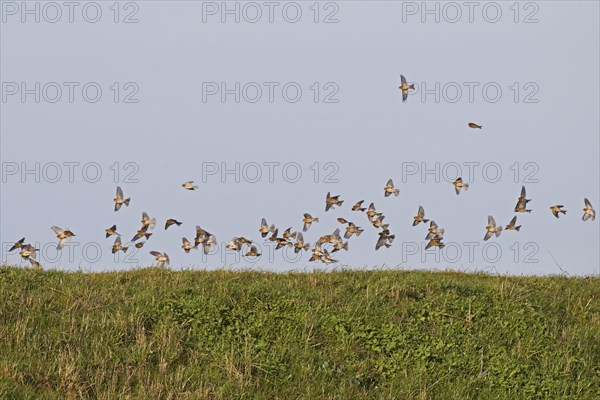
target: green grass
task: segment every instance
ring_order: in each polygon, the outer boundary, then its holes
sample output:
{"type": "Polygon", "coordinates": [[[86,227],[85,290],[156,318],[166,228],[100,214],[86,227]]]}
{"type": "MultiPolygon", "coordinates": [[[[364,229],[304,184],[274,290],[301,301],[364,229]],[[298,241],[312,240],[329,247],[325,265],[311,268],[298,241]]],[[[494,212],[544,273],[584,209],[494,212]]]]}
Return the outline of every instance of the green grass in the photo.
{"type": "Polygon", "coordinates": [[[280,274],[260,272],[204,271],[171,271],[157,268],[105,273],[73,273],[0,267],[0,399],[128,398],[155,399],[361,399],[600,399],[600,278],[512,277],[449,272],[397,271],[348,271],[280,274]]]}

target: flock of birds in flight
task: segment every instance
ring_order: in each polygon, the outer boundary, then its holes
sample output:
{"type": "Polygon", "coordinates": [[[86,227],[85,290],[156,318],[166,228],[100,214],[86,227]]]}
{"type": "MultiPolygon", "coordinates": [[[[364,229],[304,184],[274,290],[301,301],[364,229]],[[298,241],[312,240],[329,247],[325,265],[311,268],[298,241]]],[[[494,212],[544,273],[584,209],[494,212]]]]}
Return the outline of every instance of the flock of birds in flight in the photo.
{"type": "MultiPolygon", "coordinates": [[[[346,228],[342,238],[341,228],[337,228],[330,234],[321,236],[310,250],[310,244],[304,241],[303,232],[307,232],[313,223],[319,223],[319,218],[305,212],[302,220],[303,224],[302,232],[295,232],[289,227],[279,237],[279,229],[262,218],[260,226],[258,230],[262,237],[276,243],[276,250],[286,247],[294,248],[295,253],[312,250],[309,261],[319,261],[326,264],[336,263],[331,254],[341,250],[348,250],[349,239],[360,236],[364,229],[352,222],[340,217],[336,220],[346,228]]],[[[157,220],[143,211],[140,227],[130,241],[130,246],[124,246],[115,224],[105,230],[106,238],[116,236],[112,248],[113,255],[121,250],[125,254],[131,245],[138,249],[142,248],[151,236],[157,220]]],[[[381,212],[377,212],[373,202],[367,207],[363,207],[364,199],[351,206],[352,211],[364,213],[372,226],[379,230],[375,250],[385,247],[390,248],[396,236],[390,232],[388,223],[384,223],[385,216],[381,212]]],[[[444,248],[444,228],[440,228],[434,220],[426,219],[424,207],[419,206],[417,213],[413,218],[413,226],[429,223],[425,239],[427,243],[425,250],[433,247],[444,248]]],[[[201,248],[205,255],[218,243],[215,235],[197,225],[193,243],[183,236],[181,247],[185,253],[201,248]]],[[[261,255],[252,240],[239,236],[231,239],[225,247],[230,250],[241,252],[246,247],[245,257],[257,257],[261,255]]],[[[13,245],[8,253],[20,248],[19,254],[23,259],[29,261],[34,268],[41,269],[41,264],[36,258],[37,249],[22,238],[13,245]]],[[[70,229],[51,226],[58,240],[57,249],[61,250],[69,239],[76,236],[70,229]]],[[[526,198],[526,189],[523,185],[513,212],[520,213],[531,213],[528,204],[531,200],[526,198]]],[[[493,217],[489,215],[484,237],[484,241],[501,234],[503,226],[497,225],[493,217]]],[[[118,186],[113,200],[115,213],[124,205],[128,208],[131,198],[125,198],[122,188],[118,186]]],[[[325,212],[340,206],[345,202],[338,195],[332,196],[328,191],[325,200],[325,212]]],[[[585,197],[582,221],[595,220],[596,213],[589,200],[585,197]]],[[[163,267],[170,263],[167,252],[150,251],[158,266],[163,267]]],[[[389,179],[383,189],[385,197],[398,196],[400,191],[394,185],[393,180],[389,179]]],[[[404,76],[400,74],[403,103],[407,100],[409,90],[414,90],[414,84],[408,84],[404,76]]],[[[468,191],[469,185],[459,177],[452,183],[458,196],[462,190],[468,191]]],[[[563,205],[554,205],[549,207],[552,214],[557,218],[567,213],[563,205]]],[[[522,225],[517,225],[517,215],[503,229],[519,231],[522,225]]],[[[197,190],[198,186],[191,180],[180,185],[186,190],[197,190]]],[[[179,227],[183,223],[171,218],[166,220],[164,230],[174,225],[179,227]]],[[[476,129],[482,129],[481,125],[471,122],[467,126],[476,129]]]]}

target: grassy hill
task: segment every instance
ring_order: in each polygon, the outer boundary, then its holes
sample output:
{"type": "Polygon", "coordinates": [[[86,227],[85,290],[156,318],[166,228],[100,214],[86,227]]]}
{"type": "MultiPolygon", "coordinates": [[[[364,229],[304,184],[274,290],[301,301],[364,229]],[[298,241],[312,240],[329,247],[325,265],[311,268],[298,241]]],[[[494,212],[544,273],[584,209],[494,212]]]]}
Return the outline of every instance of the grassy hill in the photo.
{"type": "Polygon", "coordinates": [[[156,399],[518,399],[600,399],[600,278],[512,277],[448,272],[350,271],[278,274],[261,272],[141,270],[92,274],[0,267],[0,399],[129,398],[156,399]]]}

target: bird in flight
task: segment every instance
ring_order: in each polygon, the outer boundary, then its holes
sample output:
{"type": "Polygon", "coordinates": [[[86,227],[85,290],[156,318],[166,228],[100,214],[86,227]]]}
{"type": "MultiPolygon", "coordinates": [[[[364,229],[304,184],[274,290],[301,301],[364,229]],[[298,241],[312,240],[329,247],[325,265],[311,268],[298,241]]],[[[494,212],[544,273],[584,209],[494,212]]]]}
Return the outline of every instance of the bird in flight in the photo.
{"type": "Polygon", "coordinates": [[[260,225],[259,232],[260,232],[262,237],[264,238],[265,237],[270,233],[274,232],[275,230],[275,225],[273,224],[269,226],[265,218],[262,218],[261,223],[261,227],[260,225]]]}
{"type": "Polygon", "coordinates": [[[362,206],[362,202],[363,204],[364,200],[360,200],[352,207],[352,211],[359,211],[363,212],[367,209],[363,207],[362,206]]]}
{"type": "Polygon", "coordinates": [[[526,191],[525,186],[522,186],[521,194],[518,198],[518,200],[514,210],[516,212],[526,212],[531,213],[532,209],[527,209],[527,203],[531,201],[531,199],[526,199],[526,191]]]}
{"type": "Polygon", "coordinates": [[[309,243],[305,243],[304,240],[303,236],[301,232],[298,232],[296,236],[296,243],[294,243],[294,252],[297,253],[301,251],[302,250],[308,251],[309,247],[309,243]]]}
{"type": "Polygon", "coordinates": [[[69,240],[71,237],[76,236],[73,232],[66,228],[64,230],[56,226],[52,226],[51,229],[55,232],[57,239],[59,239],[57,246],[57,249],[60,250],[63,248],[67,240],[69,240]]]}
{"type": "Polygon", "coordinates": [[[495,221],[492,215],[488,216],[488,224],[486,227],[486,232],[483,240],[486,241],[489,239],[493,236],[499,237],[502,231],[502,226],[497,226],[495,221]]]}
{"type": "Polygon", "coordinates": [[[387,182],[386,186],[384,188],[384,195],[385,197],[389,197],[392,194],[397,197],[399,194],[399,189],[395,189],[394,184],[392,179],[389,179],[387,182]]]}
{"type": "Polygon", "coordinates": [[[19,253],[20,256],[25,260],[35,259],[35,252],[39,250],[30,244],[26,244],[21,247],[21,251],[19,253]]]}
{"type": "Polygon", "coordinates": [[[150,218],[148,214],[145,212],[143,212],[142,217],[142,221],[141,219],[142,226],[149,228],[147,229],[152,229],[155,227],[156,223],[156,219],[154,218],[150,218]]]}
{"type": "Polygon", "coordinates": [[[247,257],[260,257],[261,255],[256,246],[252,245],[251,247],[250,245],[250,250],[244,255],[247,257]]]}
{"type": "Polygon", "coordinates": [[[131,242],[134,242],[143,237],[144,237],[147,239],[149,239],[152,234],[153,233],[147,232],[149,226],[148,225],[144,225],[143,227],[138,230],[132,239],[131,242]]]}
{"type": "Polygon", "coordinates": [[[150,254],[154,256],[157,262],[159,267],[163,267],[170,264],[169,263],[170,261],[167,252],[163,253],[156,251],[150,251],[150,254]]]}
{"type": "Polygon", "coordinates": [[[25,240],[25,238],[23,238],[18,241],[10,248],[9,252],[12,252],[14,250],[22,247],[25,240]]]}
{"type": "Polygon", "coordinates": [[[179,226],[183,223],[171,218],[169,220],[168,218],[165,224],[165,228],[163,229],[167,230],[171,225],[175,225],[179,226]]]}
{"type": "Polygon", "coordinates": [[[126,247],[122,246],[121,236],[117,236],[112,247],[112,254],[114,254],[119,251],[121,250],[122,251],[125,253],[127,251],[128,247],[126,247]]]}
{"type": "Polygon", "coordinates": [[[196,185],[195,186],[194,181],[187,181],[181,185],[184,189],[189,190],[194,190],[198,189],[198,185],[196,185]]]}
{"type": "Polygon", "coordinates": [[[459,195],[462,189],[464,188],[465,192],[467,189],[468,191],[469,185],[468,183],[464,183],[461,177],[459,177],[453,182],[453,186],[454,184],[456,194],[459,195]]]}
{"type": "Polygon", "coordinates": [[[415,87],[413,83],[409,85],[405,77],[401,74],[400,76],[401,80],[401,84],[399,88],[402,92],[402,101],[405,103],[408,97],[408,91],[411,90],[415,90],[415,87]]]}
{"type": "Polygon", "coordinates": [[[433,238],[443,239],[444,232],[445,232],[444,228],[440,228],[436,223],[434,220],[430,221],[430,226],[428,229],[428,233],[426,237],[425,236],[425,240],[430,240],[433,238]]]}
{"type": "Polygon", "coordinates": [[[595,219],[596,213],[592,206],[590,202],[587,198],[584,198],[584,202],[585,206],[583,210],[585,212],[584,213],[581,220],[586,221],[591,218],[592,221],[596,220],[595,219]]]}
{"type": "Polygon", "coordinates": [[[116,196],[113,200],[115,204],[114,209],[115,212],[119,210],[124,203],[128,208],[130,202],[130,198],[124,198],[123,191],[121,187],[117,186],[116,192],[116,196]]]}
{"type": "Polygon", "coordinates": [[[120,236],[120,235],[121,234],[117,233],[117,229],[116,225],[113,225],[112,227],[105,229],[106,237],[107,238],[113,235],[120,236]]]}
{"type": "Polygon", "coordinates": [[[519,231],[521,227],[521,225],[516,225],[517,220],[517,216],[514,216],[510,222],[505,228],[505,230],[512,230],[519,231]]]}
{"type": "Polygon", "coordinates": [[[415,226],[422,222],[425,223],[426,223],[430,220],[426,219],[425,220],[425,215],[424,208],[420,205],[418,210],[418,214],[412,218],[414,219],[413,226],[415,226]]]}
{"type": "Polygon", "coordinates": [[[182,244],[181,248],[186,252],[184,253],[188,253],[193,249],[197,249],[197,245],[193,246],[187,238],[183,237],[182,240],[182,244]]]}
{"type": "Polygon", "coordinates": [[[311,214],[305,213],[302,215],[304,216],[303,220],[304,224],[303,227],[303,231],[305,232],[309,229],[313,222],[319,222],[319,218],[317,217],[312,217],[311,214]]]}
{"type": "Polygon", "coordinates": [[[554,205],[549,207],[553,215],[557,218],[559,218],[560,214],[559,216],[560,213],[565,214],[566,214],[567,210],[563,210],[564,205],[554,205]]]}
{"type": "Polygon", "coordinates": [[[329,191],[326,197],[325,203],[326,201],[326,206],[325,211],[328,211],[331,207],[336,208],[333,206],[340,206],[342,205],[344,201],[343,200],[339,200],[340,195],[335,196],[331,196],[329,191]]]}

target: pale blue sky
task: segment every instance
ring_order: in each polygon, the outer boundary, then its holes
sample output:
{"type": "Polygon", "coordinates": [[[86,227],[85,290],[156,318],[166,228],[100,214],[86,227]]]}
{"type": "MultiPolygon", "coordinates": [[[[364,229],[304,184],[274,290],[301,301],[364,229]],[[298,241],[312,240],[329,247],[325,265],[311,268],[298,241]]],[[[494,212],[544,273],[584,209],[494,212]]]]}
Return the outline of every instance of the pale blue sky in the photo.
{"type": "MultiPolygon", "coordinates": [[[[584,196],[600,211],[599,143],[599,2],[545,1],[521,3],[516,24],[514,2],[497,2],[502,13],[498,23],[485,21],[495,16],[495,6],[481,2],[469,23],[468,8],[461,5],[462,19],[451,24],[455,11],[439,3],[439,23],[433,14],[422,15],[421,2],[363,1],[321,2],[316,24],[314,2],[296,2],[303,13],[296,24],[284,20],[295,17],[295,4],[278,2],[270,24],[267,7],[258,2],[263,15],[256,24],[244,21],[255,15],[240,2],[240,24],[229,14],[224,24],[210,2],[141,1],[120,10],[116,24],[113,2],[99,2],[102,13],[98,23],[87,22],[81,12],[86,2],[74,9],[72,24],[64,7],[60,21],[50,24],[56,10],[40,8],[40,23],[20,10],[21,2],[2,2],[1,49],[1,151],[2,163],[1,220],[2,261],[18,264],[21,258],[5,246],[23,237],[48,249],[40,259],[46,268],[101,270],[151,265],[150,250],[167,251],[173,268],[251,267],[282,271],[323,265],[308,263],[309,252],[297,260],[277,254],[251,262],[217,254],[204,259],[199,251],[186,254],[180,249],[182,235],[192,239],[197,224],[214,233],[221,244],[240,234],[259,241],[258,229],[262,216],[282,229],[292,226],[301,230],[304,211],[322,218],[304,237],[311,242],[340,226],[334,219],[341,216],[365,228],[365,234],[350,240],[349,251],[334,254],[339,266],[483,270],[520,274],[561,273],[557,263],[570,274],[599,273],[599,221],[581,222],[584,196]],[[115,262],[110,250],[113,240],[104,238],[104,229],[115,223],[126,240],[132,238],[144,210],[159,220],[156,232],[143,249],[126,261],[115,262]],[[505,232],[484,248],[485,225],[491,213],[499,224],[508,224],[526,174],[532,214],[518,216],[521,232],[505,232]],[[349,207],[362,198],[384,212],[396,239],[391,248],[374,251],[378,231],[349,207]],[[422,251],[427,228],[410,226],[419,204],[446,231],[444,251],[422,251]],[[264,90],[256,104],[228,95],[225,102],[203,91],[208,82],[245,85],[253,81],[264,90]],[[465,163],[477,163],[469,191],[458,196],[443,176],[402,175],[410,168],[435,168],[455,178],[454,162],[462,166],[463,179],[468,175],[465,163]],[[52,225],[67,226],[77,234],[72,263],[65,252],[54,260],[52,225]],[[398,89],[400,72],[419,88],[440,88],[440,100],[414,92],[404,104],[398,89]],[[240,162],[240,183],[228,174],[224,183],[218,175],[202,176],[213,163],[231,168],[240,162]],[[131,206],[114,213],[115,171],[131,206]],[[82,97],[81,87],[92,81],[103,90],[99,101],[91,104],[82,97]],[[328,190],[346,200],[341,208],[324,213],[324,197],[328,190]],[[303,90],[297,103],[285,101],[281,88],[292,81],[303,90]],[[21,102],[21,82],[31,89],[40,81],[40,103],[30,94],[21,102]],[[401,196],[383,198],[383,185],[393,177],[401,196]],[[547,207],[562,203],[569,212],[557,221],[547,207]],[[40,162],[39,184],[32,173],[21,178],[22,167],[33,168],[40,162]],[[201,189],[190,193],[179,186],[187,180],[196,180],[201,189]],[[166,217],[184,221],[183,226],[162,230],[166,217]],[[262,178],[251,184],[255,163],[262,166],[262,178]],[[65,163],[79,163],[71,183],[65,163]],[[272,183],[265,163],[278,162],[272,183]],[[56,169],[52,161],[61,165],[62,177],[52,184],[56,169]],[[55,88],[50,81],[62,88],[62,98],[54,104],[55,88]],[[86,182],[94,177],[95,165],[103,172],[97,183],[86,182]],[[485,126],[481,131],[465,127],[471,120],[485,126]],[[137,103],[122,102],[135,88],[137,103]],[[66,82],[76,82],[72,104],[66,82]],[[291,184],[296,166],[303,172],[299,181],[291,184]],[[498,86],[503,93],[496,103],[490,100],[498,86]],[[268,85],[276,85],[273,100],[268,100],[268,85]],[[462,96],[454,103],[456,86],[462,87],[462,96]],[[333,170],[337,184],[324,179],[333,170]],[[338,103],[322,102],[329,93],[338,103]],[[322,23],[327,14],[338,23],[322,23]],[[129,171],[138,183],[124,180],[129,171]],[[470,102],[467,84],[475,88],[470,102]],[[288,170],[285,178],[280,169],[288,162],[288,170]],[[127,15],[138,23],[122,23],[127,15]],[[89,164],[85,180],[80,168],[89,164]],[[320,172],[315,184],[315,162],[320,172]],[[113,100],[118,82],[118,103],[113,100]],[[318,82],[318,102],[313,101],[318,82]]],[[[254,98],[256,85],[248,85],[245,99],[254,98]]],[[[94,18],[96,10],[87,6],[85,18],[94,18]]]]}

